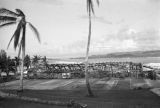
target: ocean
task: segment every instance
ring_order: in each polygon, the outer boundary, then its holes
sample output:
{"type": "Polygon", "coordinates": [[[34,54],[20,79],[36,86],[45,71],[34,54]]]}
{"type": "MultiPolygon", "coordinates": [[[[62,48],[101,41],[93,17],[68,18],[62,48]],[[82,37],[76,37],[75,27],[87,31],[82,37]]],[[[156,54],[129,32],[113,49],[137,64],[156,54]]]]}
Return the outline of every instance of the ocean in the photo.
{"type": "MultiPolygon", "coordinates": [[[[135,58],[99,58],[89,59],[90,64],[91,63],[95,63],[108,62],[132,62],[145,64],[152,63],[160,63],[160,57],[139,57],[135,58]]],[[[53,64],[60,63],[60,64],[63,63],[83,63],[84,61],[84,59],[49,59],[48,62],[49,64],[53,64]]]]}

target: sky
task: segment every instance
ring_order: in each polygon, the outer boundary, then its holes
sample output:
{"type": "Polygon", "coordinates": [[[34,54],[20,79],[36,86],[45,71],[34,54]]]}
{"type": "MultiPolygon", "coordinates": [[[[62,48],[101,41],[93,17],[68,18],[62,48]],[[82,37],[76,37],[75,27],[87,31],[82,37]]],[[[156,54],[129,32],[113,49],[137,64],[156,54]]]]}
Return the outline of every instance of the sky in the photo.
{"type": "MultiPolygon", "coordinates": [[[[32,55],[37,55],[46,56],[52,58],[80,57],[85,56],[87,43],[88,33],[88,19],[86,7],[86,0],[0,0],[0,7],[6,8],[13,11],[18,8],[22,10],[25,13],[27,21],[32,23],[38,30],[40,34],[41,38],[41,44],[38,41],[28,26],[27,25],[26,38],[26,54],[32,55]]],[[[138,51],[153,50],[160,50],[160,0],[100,0],[99,8],[94,1],[95,15],[92,16],[92,33],[90,49],[90,55],[101,54],[106,54],[114,52],[138,51]]],[[[12,25],[4,28],[0,28],[0,49],[6,50],[7,54],[11,56],[15,56],[18,54],[18,50],[14,51],[13,42],[7,51],[7,45],[17,26],[18,25],[12,25]]]]}

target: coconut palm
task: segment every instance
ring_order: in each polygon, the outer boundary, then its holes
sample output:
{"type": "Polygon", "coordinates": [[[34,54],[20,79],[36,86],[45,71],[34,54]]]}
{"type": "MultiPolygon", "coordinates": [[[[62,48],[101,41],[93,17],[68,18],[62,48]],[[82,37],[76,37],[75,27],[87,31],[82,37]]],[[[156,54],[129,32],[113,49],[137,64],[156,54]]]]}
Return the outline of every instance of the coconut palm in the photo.
{"type": "Polygon", "coordinates": [[[45,67],[45,69],[46,71],[48,67],[49,69],[47,59],[45,55],[42,59],[43,63],[45,67]]]}
{"type": "Polygon", "coordinates": [[[34,55],[32,62],[33,65],[36,70],[38,69],[38,65],[39,61],[41,58],[40,56],[34,55]]]}
{"type": "MultiPolygon", "coordinates": [[[[90,45],[91,35],[91,18],[93,13],[94,15],[94,9],[93,0],[87,0],[87,9],[89,21],[89,30],[88,37],[87,48],[86,52],[85,65],[85,72],[86,86],[88,91],[88,95],[90,96],[94,96],[92,91],[90,87],[89,79],[88,72],[88,58],[90,45]]],[[[99,0],[97,0],[97,4],[99,5],[99,0]]]]}
{"type": "Polygon", "coordinates": [[[21,81],[20,86],[22,91],[23,89],[23,73],[24,61],[23,63],[25,55],[26,35],[26,25],[28,24],[29,26],[33,31],[37,37],[40,43],[40,38],[39,34],[37,30],[31,23],[26,21],[26,17],[24,13],[19,9],[16,9],[16,12],[14,12],[4,8],[0,8],[0,27],[8,26],[13,24],[17,24],[17,27],[14,33],[9,42],[8,46],[8,48],[10,44],[13,39],[14,39],[14,50],[15,48],[15,51],[18,46],[19,48],[18,58],[20,55],[22,50],[22,68],[20,80],[21,81]]]}
{"type": "Polygon", "coordinates": [[[33,65],[36,65],[40,62],[38,61],[42,58],[40,56],[34,55],[33,60],[32,61],[33,65]]]}
{"type": "Polygon", "coordinates": [[[18,72],[17,71],[17,67],[21,66],[20,65],[20,58],[19,57],[15,57],[14,59],[15,65],[15,70],[17,74],[18,72]]]}
{"type": "Polygon", "coordinates": [[[14,58],[16,67],[20,65],[20,59],[17,57],[14,58]]]}
{"type": "Polygon", "coordinates": [[[31,60],[29,55],[26,55],[24,59],[24,66],[28,67],[27,68],[27,70],[28,70],[31,64],[31,60]]]}

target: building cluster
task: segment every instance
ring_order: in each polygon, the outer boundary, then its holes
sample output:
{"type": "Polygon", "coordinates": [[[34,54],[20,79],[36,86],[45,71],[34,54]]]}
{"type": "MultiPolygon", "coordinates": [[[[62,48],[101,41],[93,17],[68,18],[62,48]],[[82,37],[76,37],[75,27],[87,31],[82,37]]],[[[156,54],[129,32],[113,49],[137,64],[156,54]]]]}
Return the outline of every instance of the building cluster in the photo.
{"type": "MultiPolygon", "coordinates": [[[[122,76],[131,76],[138,77],[142,72],[142,65],[141,63],[123,62],[106,62],[104,63],[92,63],[88,64],[88,73],[93,77],[100,77],[113,76],[117,77],[122,76]]],[[[55,78],[65,78],[80,77],[84,77],[85,69],[85,64],[83,63],[75,64],[50,64],[47,69],[48,73],[52,74],[55,78]]]]}

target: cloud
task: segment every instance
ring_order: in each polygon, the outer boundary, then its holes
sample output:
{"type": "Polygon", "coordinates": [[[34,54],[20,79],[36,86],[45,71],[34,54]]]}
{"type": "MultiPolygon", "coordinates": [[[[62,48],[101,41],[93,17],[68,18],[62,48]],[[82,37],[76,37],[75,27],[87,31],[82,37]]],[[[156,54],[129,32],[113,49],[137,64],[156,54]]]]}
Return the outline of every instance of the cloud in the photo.
{"type": "Polygon", "coordinates": [[[132,51],[137,51],[154,50],[159,50],[160,48],[160,30],[154,29],[147,29],[142,31],[138,31],[135,29],[127,27],[121,29],[116,33],[112,34],[108,34],[102,37],[98,40],[92,40],[91,45],[91,50],[89,50],[93,53],[102,53],[102,54],[106,53],[115,52],[132,51]]]}
{"type": "Polygon", "coordinates": [[[160,32],[159,30],[151,29],[146,30],[142,31],[137,31],[134,29],[124,28],[120,30],[116,33],[118,34],[111,34],[106,36],[104,40],[107,42],[111,42],[113,41],[115,42],[114,45],[116,42],[120,44],[119,45],[118,48],[119,46],[123,47],[120,49],[126,49],[124,48],[128,49],[129,48],[131,50],[153,50],[160,49],[160,42],[159,44],[160,38],[160,32]]]}
{"type": "Polygon", "coordinates": [[[67,53],[69,51],[73,53],[79,53],[77,52],[82,53],[86,50],[87,40],[78,40],[76,41],[72,43],[71,43],[64,48],[68,50],[67,53]]]}
{"type": "Polygon", "coordinates": [[[116,24],[121,24],[125,22],[124,18],[123,20],[122,18],[121,20],[116,22],[116,24]]]}
{"type": "Polygon", "coordinates": [[[157,30],[145,30],[147,31],[140,32],[136,34],[134,40],[137,44],[139,48],[139,49],[150,50],[155,50],[160,48],[160,43],[159,45],[160,38],[159,31],[157,30]]]}
{"type": "MultiPolygon", "coordinates": [[[[105,24],[111,24],[109,25],[114,24],[112,22],[107,20],[103,17],[102,16],[100,17],[96,16],[92,16],[92,19],[98,22],[105,24]]],[[[80,18],[84,19],[88,19],[88,16],[86,15],[81,16],[80,18]]]]}

